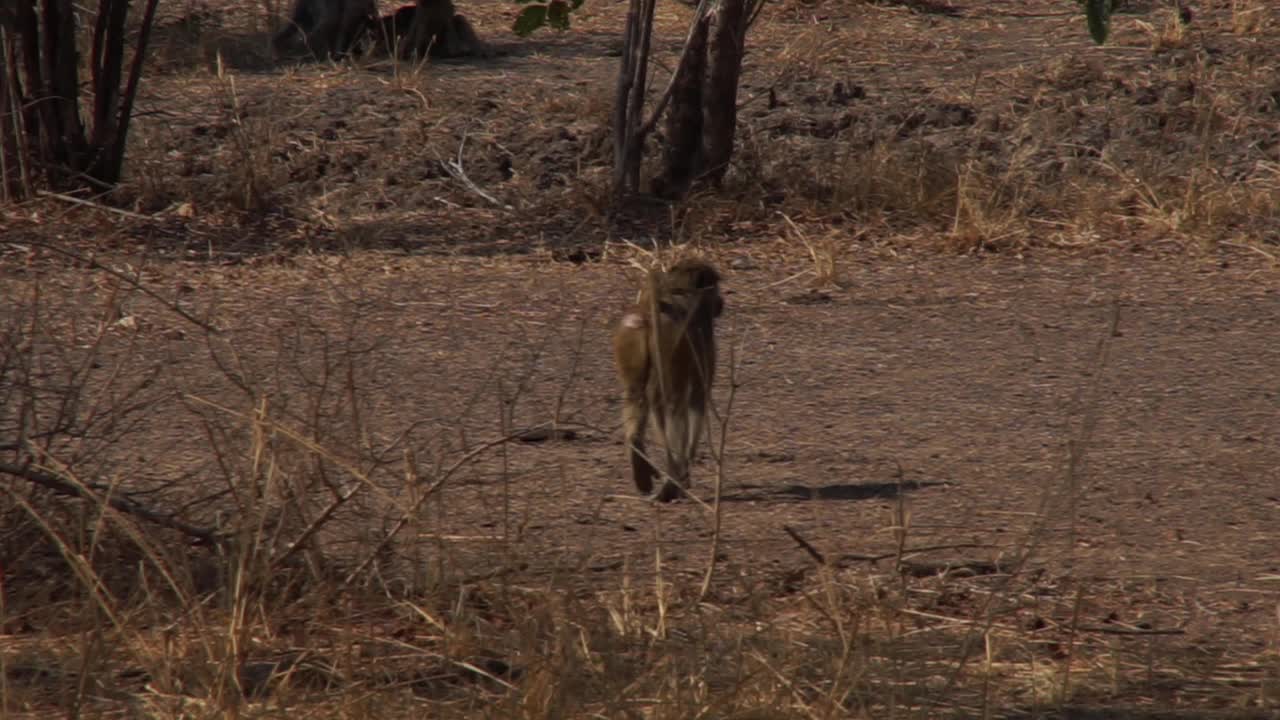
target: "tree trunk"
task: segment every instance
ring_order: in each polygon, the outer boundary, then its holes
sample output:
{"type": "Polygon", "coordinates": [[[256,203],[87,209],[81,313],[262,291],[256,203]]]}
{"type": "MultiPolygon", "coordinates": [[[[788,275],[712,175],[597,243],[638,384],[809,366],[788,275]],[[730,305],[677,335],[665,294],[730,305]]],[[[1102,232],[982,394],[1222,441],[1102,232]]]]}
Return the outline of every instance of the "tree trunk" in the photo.
{"type": "Polygon", "coordinates": [[[693,34],[675,75],[666,125],[666,146],[664,150],[663,174],[655,179],[653,190],[659,197],[676,198],[685,195],[700,171],[703,155],[703,134],[704,128],[703,99],[707,60],[706,49],[711,17],[704,16],[696,22],[693,34]]]}
{"type": "Polygon", "coordinates": [[[0,9],[0,202],[9,203],[32,192],[32,180],[27,160],[30,155],[20,98],[23,94],[18,72],[18,56],[14,32],[15,18],[9,8],[0,9]]]}
{"type": "Polygon", "coordinates": [[[715,18],[715,30],[710,49],[710,66],[704,100],[702,176],[717,184],[723,179],[731,159],[736,131],[736,101],[743,56],[747,14],[744,0],[722,0],[715,18]]]}
{"type": "Polygon", "coordinates": [[[127,80],[123,79],[129,0],[98,0],[97,13],[91,32],[88,90],[93,100],[87,128],[80,106],[81,78],[76,24],[72,0],[10,0],[0,14],[0,32],[3,36],[4,77],[0,82],[0,154],[0,185],[20,196],[31,193],[30,168],[39,168],[50,188],[67,189],[88,186],[98,190],[114,185],[121,176],[128,127],[158,0],[147,0],[127,80]]]}
{"type": "Polygon", "coordinates": [[[732,156],[736,126],[736,101],[747,26],[763,0],[702,0],[693,21],[677,70],[648,121],[641,124],[654,4],[652,0],[631,0],[615,99],[614,120],[614,192],[616,201],[639,188],[643,143],[664,110],[668,111],[662,173],[652,182],[655,193],[672,199],[685,195],[694,183],[707,179],[717,183],[722,180],[732,156]],[[710,14],[705,10],[712,2],[716,7],[710,14]]]}
{"type": "Polygon", "coordinates": [[[614,151],[615,159],[613,186],[615,198],[619,199],[625,194],[638,191],[643,142],[646,132],[639,123],[642,118],[654,11],[656,6],[655,0],[630,0],[622,56],[615,97],[614,122],[614,151]]]}

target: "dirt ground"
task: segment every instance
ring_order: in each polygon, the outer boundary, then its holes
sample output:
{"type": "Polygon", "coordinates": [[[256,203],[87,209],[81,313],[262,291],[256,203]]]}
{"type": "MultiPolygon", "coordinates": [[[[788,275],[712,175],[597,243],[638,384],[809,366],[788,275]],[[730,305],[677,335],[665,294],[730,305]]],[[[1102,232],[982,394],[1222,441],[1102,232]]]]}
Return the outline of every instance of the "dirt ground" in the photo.
{"type": "MultiPolygon", "coordinates": [[[[1071,642],[1080,658],[1115,656],[1121,683],[1077,690],[1080,705],[1264,715],[1280,707],[1280,281],[1276,194],[1280,184],[1280,29],[1225,3],[1204,3],[1183,40],[1153,51],[1153,38],[1170,31],[1163,5],[1129,3],[1110,47],[1094,50],[1072,2],[778,3],[767,8],[745,68],[742,144],[728,194],[675,208],[638,207],[613,226],[606,219],[611,83],[624,5],[586,5],[572,32],[517,39],[507,31],[516,6],[477,1],[462,8],[505,55],[408,71],[383,65],[274,67],[262,55],[261,8],[244,29],[220,5],[192,5],[160,34],[131,147],[131,178],[117,200],[138,218],[46,201],[5,211],[11,229],[0,262],[4,303],[21,308],[39,285],[62,337],[86,338],[104,317],[111,326],[99,377],[155,372],[125,443],[101,450],[94,460],[142,484],[217,478],[204,401],[251,414],[261,389],[283,423],[315,429],[315,442],[371,468],[386,496],[369,499],[370,518],[404,500],[403,452],[448,466],[478,448],[434,501],[429,533],[394,545],[403,558],[445,543],[456,572],[480,578],[496,569],[529,586],[567,575],[585,587],[616,588],[626,575],[652,579],[655,546],[673,583],[700,581],[714,528],[710,508],[689,500],[658,508],[635,497],[626,476],[607,333],[638,280],[627,244],[687,242],[725,268],[728,309],[719,330],[724,362],[716,393],[724,432],[722,520],[712,601],[793,594],[819,572],[814,552],[840,571],[871,579],[902,571],[918,580],[909,606],[923,619],[980,618],[1071,642]],[[117,291],[117,276],[85,265],[90,256],[219,328],[210,336],[151,297],[117,291]],[[929,584],[951,576],[999,581],[1017,575],[1017,588],[994,611],[970,585],[929,584]],[[567,436],[483,445],[553,421],[567,436]],[[903,180],[938,157],[962,159],[939,179],[903,180]],[[838,168],[823,143],[866,151],[838,168]],[[223,78],[210,70],[209,48],[230,49],[223,78]]],[[[662,50],[674,54],[687,8],[662,6],[662,50]]],[[[694,470],[698,495],[709,502],[718,465],[707,452],[694,470]]]]}

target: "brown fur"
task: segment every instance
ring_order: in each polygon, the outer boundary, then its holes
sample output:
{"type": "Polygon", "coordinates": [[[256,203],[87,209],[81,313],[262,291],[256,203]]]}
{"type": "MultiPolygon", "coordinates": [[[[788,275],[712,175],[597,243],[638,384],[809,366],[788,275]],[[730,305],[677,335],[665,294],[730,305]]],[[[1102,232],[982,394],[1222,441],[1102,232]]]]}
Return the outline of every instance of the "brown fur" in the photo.
{"type": "Polygon", "coordinates": [[[299,38],[305,48],[317,57],[334,59],[342,57],[351,51],[377,17],[375,0],[296,0],[288,26],[273,38],[273,46],[277,53],[284,53],[299,38]]]}
{"type": "Polygon", "coordinates": [[[416,12],[416,5],[406,5],[399,8],[393,13],[380,17],[373,31],[373,52],[380,54],[393,54],[410,31],[416,12]]]}
{"type": "Polygon", "coordinates": [[[400,48],[401,58],[414,55],[418,57],[447,58],[466,56],[488,57],[492,55],[490,48],[480,40],[470,22],[455,10],[452,0],[418,0],[411,25],[400,48]]]}
{"type": "Polygon", "coordinates": [[[713,266],[703,260],[687,259],[676,263],[669,271],[652,270],[636,305],[627,310],[613,334],[614,357],[623,387],[623,419],[625,439],[634,483],[641,493],[651,494],[656,469],[645,453],[645,437],[650,416],[665,437],[667,478],[654,497],[662,502],[675,499],[689,486],[689,472],[704,426],[716,362],[714,321],[723,311],[724,303],[719,291],[720,276],[713,266]]]}

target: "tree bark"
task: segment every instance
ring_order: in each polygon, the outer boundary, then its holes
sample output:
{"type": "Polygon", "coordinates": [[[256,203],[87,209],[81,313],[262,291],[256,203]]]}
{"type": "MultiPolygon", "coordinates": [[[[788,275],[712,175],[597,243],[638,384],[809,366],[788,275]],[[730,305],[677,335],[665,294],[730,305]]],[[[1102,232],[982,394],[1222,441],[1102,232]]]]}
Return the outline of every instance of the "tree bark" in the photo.
{"type": "Polygon", "coordinates": [[[81,90],[79,41],[72,0],[7,0],[0,12],[0,28],[7,46],[3,48],[5,77],[0,82],[0,117],[3,121],[0,152],[4,152],[1,182],[6,192],[31,193],[30,170],[37,167],[47,185],[59,189],[87,186],[102,190],[115,184],[121,176],[128,127],[158,0],[148,0],[126,79],[124,73],[129,0],[98,0],[94,25],[90,28],[87,89],[94,103],[86,116],[81,113],[80,98],[81,90]]]}
{"type": "Polygon", "coordinates": [[[647,87],[647,70],[655,5],[655,0],[630,0],[622,57],[615,98],[614,121],[614,144],[615,156],[613,187],[615,199],[621,199],[626,193],[638,191],[644,134],[641,124],[645,92],[647,87]]]}
{"type": "Polygon", "coordinates": [[[136,49],[129,71],[127,83],[120,101],[110,141],[105,144],[108,150],[105,156],[107,173],[97,179],[114,184],[118,180],[123,170],[125,149],[129,126],[131,122],[133,106],[141,77],[145,55],[144,51],[148,44],[150,32],[154,25],[155,15],[159,0],[148,0],[139,32],[136,49]]]}
{"type": "Polygon", "coordinates": [[[733,149],[736,130],[736,102],[743,56],[746,22],[745,0],[721,0],[715,19],[715,27],[710,50],[710,65],[704,99],[703,150],[703,177],[718,184],[726,173],[733,149]]]}
{"type": "Polygon", "coordinates": [[[620,65],[617,78],[613,114],[613,128],[614,162],[612,184],[615,199],[620,199],[626,191],[626,181],[630,174],[628,151],[628,140],[632,130],[626,121],[629,116],[628,107],[631,87],[634,80],[634,54],[632,50],[636,45],[639,30],[640,0],[630,0],[624,28],[624,37],[620,65]]]}
{"type": "Polygon", "coordinates": [[[746,30],[764,0],[700,0],[677,70],[648,122],[640,125],[653,13],[653,0],[631,0],[626,26],[622,61],[617,82],[614,115],[614,182],[615,200],[638,188],[644,138],[654,126],[664,109],[668,111],[662,173],[653,180],[653,192],[672,199],[686,194],[694,183],[708,179],[714,183],[722,181],[732,155],[736,130],[736,106],[746,30]],[[705,9],[714,3],[715,9],[709,13],[705,9]]]}
{"type": "Polygon", "coordinates": [[[704,119],[703,110],[703,98],[707,61],[707,42],[711,17],[704,15],[697,21],[673,81],[669,109],[666,118],[666,142],[662,175],[655,179],[653,190],[659,196],[671,198],[684,196],[702,168],[704,119]]]}
{"type": "Polygon", "coordinates": [[[30,154],[26,131],[25,114],[22,105],[23,89],[19,74],[19,62],[15,32],[16,18],[12,10],[6,8],[0,11],[0,202],[9,203],[32,192],[32,181],[28,159],[30,154]]]}
{"type": "MultiPolygon", "coordinates": [[[[46,0],[43,33],[40,50],[43,80],[41,91],[35,98],[45,110],[42,119],[42,142],[45,158],[56,161],[48,167],[53,174],[50,182],[59,186],[66,184],[71,177],[87,168],[84,159],[88,147],[79,107],[79,57],[72,0],[46,0]]],[[[102,0],[103,5],[113,0],[102,0]]]]}

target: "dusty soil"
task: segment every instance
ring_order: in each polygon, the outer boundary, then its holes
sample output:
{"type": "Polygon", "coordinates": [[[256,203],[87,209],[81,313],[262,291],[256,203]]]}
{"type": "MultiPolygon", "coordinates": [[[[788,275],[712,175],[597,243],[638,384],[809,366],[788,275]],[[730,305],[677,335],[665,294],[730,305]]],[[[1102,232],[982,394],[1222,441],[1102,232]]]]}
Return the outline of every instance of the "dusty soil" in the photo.
{"type": "MultiPolygon", "coordinates": [[[[386,65],[274,67],[258,53],[267,29],[241,28],[212,4],[200,47],[233,47],[234,86],[162,32],[136,129],[130,180],[119,199],[146,221],[47,202],[6,211],[12,230],[0,267],[5,305],[21,307],[38,282],[64,337],[80,337],[104,317],[112,324],[100,378],[156,371],[124,444],[99,450],[94,461],[140,483],[220,478],[207,427],[231,420],[200,400],[249,414],[264,392],[281,423],[311,427],[336,456],[367,459],[384,493],[361,508],[379,522],[409,494],[399,462],[405,450],[446,466],[489,441],[555,420],[571,436],[477,451],[434,502],[429,534],[395,544],[402,560],[443,544],[456,571],[481,577],[498,569],[523,584],[574,574],[585,587],[617,588],[623,575],[652,579],[655,546],[670,577],[696,582],[707,563],[713,524],[708,508],[690,500],[656,508],[634,497],[625,474],[607,332],[637,280],[621,242],[688,241],[725,267],[728,311],[719,331],[727,359],[716,397],[728,425],[723,453],[723,515],[713,598],[792,593],[818,566],[795,535],[835,566],[876,579],[892,571],[899,547],[921,584],[913,609],[930,617],[982,617],[985,594],[926,585],[935,576],[1018,578],[1018,589],[992,613],[999,622],[1064,641],[1068,622],[1080,654],[1109,652],[1132,664],[1160,656],[1144,684],[1081,691],[1081,703],[1141,701],[1157,708],[1276,708],[1280,626],[1280,296],[1274,207],[1230,205],[1216,188],[1245,204],[1276,192],[1280,37],[1274,23],[1236,34],[1225,2],[1199,9],[1185,45],[1155,52],[1138,23],[1165,24],[1161,7],[1136,7],[1117,21],[1115,46],[1094,51],[1071,3],[1067,2],[771,5],[746,68],[743,145],[729,194],[678,208],[640,208],[612,227],[601,213],[607,189],[607,115],[621,5],[587,6],[570,33],[518,40],[506,32],[514,6],[477,2],[463,8],[506,55],[394,74],[386,65]],[[923,144],[893,151],[887,172],[924,155],[981,158],[985,209],[960,224],[954,184],[907,199],[878,196],[872,181],[827,178],[825,142],[867,148],[889,137],[923,144]],[[90,254],[220,329],[209,336],[150,297],[113,295],[116,278],[81,262],[90,254]],[[1119,199],[1091,210],[1080,164],[1116,167],[1119,199]],[[1203,153],[1205,201],[1162,196],[1197,148],[1203,153]],[[816,281],[804,242],[835,260],[834,276],[816,281]],[[1230,142],[1202,142],[1230,122],[1230,142]],[[447,164],[460,156],[470,189],[447,164]]],[[[686,8],[663,5],[663,48],[673,54],[686,8]]],[[[706,456],[695,470],[698,494],[709,502],[718,465],[706,456]]],[[[349,558],[362,558],[359,531],[351,530],[349,558]]]]}
{"type": "MultiPolygon", "coordinates": [[[[845,266],[844,287],[814,292],[784,280],[792,267],[761,267],[744,258],[728,273],[729,308],[720,341],[734,347],[736,383],[724,457],[723,523],[714,598],[790,593],[816,565],[784,528],[790,528],[836,565],[877,577],[893,569],[899,516],[908,518],[906,568],[926,578],[949,572],[1005,579],[1032,542],[1023,597],[998,610],[999,621],[1025,627],[1076,620],[1095,632],[1077,640],[1080,650],[1157,652],[1178,671],[1118,696],[1158,694],[1172,707],[1238,703],[1233,677],[1274,648],[1280,554],[1280,446],[1275,415],[1280,384],[1280,300],[1274,269],[1131,256],[891,260],[868,253],[845,266]],[[1138,639],[1118,642],[1111,634],[1132,629],[1138,639]],[[1071,443],[1079,449],[1080,465],[1070,470],[1071,443]]],[[[157,285],[184,284],[186,307],[213,307],[239,373],[270,385],[277,418],[291,427],[332,412],[325,441],[334,452],[360,454],[342,428],[343,401],[314,400],[329,356],[352,351],[365,429],[386,457],[411,447],[429,468],[434,456],[452,463],[465,449],[558,417],[573,439],[514,444],[482,455],[447,484],[423,530],[428,549],[447,538],[447,560],[463,577],[486,577],[496,570],[535,585],[571,573],[586,587],[617,588],[622,574],[651,578],[652,548],[660,547],[667,577],[695,583],[706,564],[712,525],[706,509],[690,501],[655,508],[631,496],[618,434],[616,390],[605,351],[611,311],[629,294],[626,273],[613,264],[583,265],[537,261],[362,257],[288,261],[276,267],[169,265],[152,276],[157,285]]],[[[139,369],[162,368],[163,385],[129,433],[129,444],[98,459],[137,482],[218,477],[199,409],[179,398],[186,393],[248,413],[254,405],[209,360],[208,340],[170,313],[138,297],[121,310],[139,331],[120,330],[139,369]]],[[[919,610],[950,616],[976,612],[981,597],[954,590],[920,600],[919,610]]],[[[401,467],[393,461],[380,477],[393,507],[406,499],[401,467]]],[[[715,464],[705,457],[696,470],[700,495],[710,500],[715,464]]],[[[48,271],[8,277],[25,281],[39,275],[45,288],[81,281],[48,271]]],[[[407,560],[423,552],[411,537],[395,545],[407,560]]],[[[730,391],[722,381],[717,397],[723,409],[730,391]]],[[[387,515],[371,502],[369,518],[387,515]]]]}

